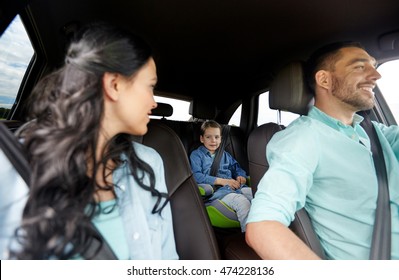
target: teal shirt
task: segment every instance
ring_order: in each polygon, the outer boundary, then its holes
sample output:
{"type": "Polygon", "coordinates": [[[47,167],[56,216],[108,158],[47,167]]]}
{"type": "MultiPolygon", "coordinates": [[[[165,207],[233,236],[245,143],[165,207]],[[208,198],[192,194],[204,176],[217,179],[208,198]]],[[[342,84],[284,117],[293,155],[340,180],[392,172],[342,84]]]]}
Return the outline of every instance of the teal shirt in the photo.
{"type": "MultiPolygon", "coordinates": [[[[143,260],[148,260],[152,259],[161,260],[161,259],[172,260],[179,259],[176,249],[173,227],[173,222],[170,203],[165,206],[160,214],[157,213],[153,214],[152,210],[159,197],[154,196],[147,190],[141,188],[130,173],[129,165],[125,162],[113,172],[113,181],[116,186],[115,191],[120,216],[123,227],[130,259],[143,260]]],[[[155,189],[164,193],[168,192],[166,185],[163,161],[159,153],[152,148],[135,142],[132,143],[138,156],[149,164],[153,169],[155,176],[155,189]]],[[[149,184],[149,176],[142,174],[137,175],[142,176],[145,184],[149,184]]],[[[121,157],[126,160],[126,155],[121,157]]],[[[110,237],[105,237],[108,242],[110,237]]],[[[165,202],[162,198],[161,204],[165,202]]]]}
{"type": "MultiPolygon", "coordinates": [[[[259,183],[257,191],[253,200],[247,223],[268,220],[274,220],[288,226],[294,218],[295,212],[303,207],[307,210],[327,256],[331,259],[368,259],[372,235],[378,189],[377,179],[368,136],[359,124],[363,119],[360,115],[355,115],[353,126],[346,125],[313,107],[308,114],[297,119],[283,131],[276,133],[268,145],[266,154],[270,167],[259,183]]],[[[388,174],[392,221],[392,259],[399,259],[399,190],[399,126],[386,126],[373,122],[383,148],[388,174]]]]}
{"type": "Polygon", "coordinates": [[[99,203],[99,210],[100,214],[93,219],[93,223],[108,243],[113,250],[119,260],[126,260],[130,258],[129,254],[128,245],[122,220],[119,210],[119,206],[114,198],[113,200],[105,201],[99,203]]]}

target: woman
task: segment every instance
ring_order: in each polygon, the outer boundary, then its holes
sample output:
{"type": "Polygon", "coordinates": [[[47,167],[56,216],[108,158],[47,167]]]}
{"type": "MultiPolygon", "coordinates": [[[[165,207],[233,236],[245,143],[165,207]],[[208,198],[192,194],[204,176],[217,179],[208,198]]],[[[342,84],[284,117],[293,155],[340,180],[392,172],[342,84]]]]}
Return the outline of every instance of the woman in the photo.
{"type": "Polygon", "coordinates": [[[34,89],[31,117],[32,121],[19,134],[23,139],[32,168],[32,180],[30,197],[24,210],[22,227],[17,231],[22,250],[15,250],[14,257],[22,259],[50,259],[92,258],[94,254],[87,256],[88,249],[96,239],[102,241],[97,229],[119,259],[177,259],[172,223],[171,211],[166,189],[162,159],[155,150],[132,141],[132,135],[145,135],[151,112],[157,105],[153,97],[153,90],[157,81],[156,68],[149,45],[133,34],[106,23],[95,23],[83,29],[70,44],[63,67],[43,79],[34,89]],[[92,222],[97,230],[91,227],[92,222]]]}

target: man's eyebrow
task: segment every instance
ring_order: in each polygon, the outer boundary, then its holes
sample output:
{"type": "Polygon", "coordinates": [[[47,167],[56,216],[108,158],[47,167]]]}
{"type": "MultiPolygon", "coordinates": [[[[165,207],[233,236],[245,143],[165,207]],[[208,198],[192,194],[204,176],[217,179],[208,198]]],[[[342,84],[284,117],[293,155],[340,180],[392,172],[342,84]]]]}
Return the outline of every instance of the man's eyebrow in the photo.
{"type": "Polygon", "coordinates": [[[358,62],[365,62],[370,63],[375,67],[377,66],[377,62],[375,58],[373,57],[369,57],[371,58],[355,58],[351,60],[347,63],[347,66],[354,64],[358,62]]]}

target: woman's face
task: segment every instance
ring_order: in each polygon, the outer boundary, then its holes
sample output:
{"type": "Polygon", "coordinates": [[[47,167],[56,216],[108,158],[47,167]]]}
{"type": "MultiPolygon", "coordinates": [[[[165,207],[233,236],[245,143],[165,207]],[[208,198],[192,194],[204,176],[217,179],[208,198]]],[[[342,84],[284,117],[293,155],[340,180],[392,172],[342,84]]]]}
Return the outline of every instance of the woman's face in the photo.
{"type": "Polygon", "coordinates": [[[134,77],[129,79],[119,76],[118,81],[116,85],[118,93],[118,98],[112,113],[113,124],[107,127],[113,127],[112,130],[116,129],[115,133],[126,133],[134,135],[144,135],[147,131],[147,125],[150,119],[151,110],[157,107],[157,104],[154,99],[153,91],[157,81],[156,66],[154,61],[151,57],[148,62],[141,67],[135,74],[134,77]]]}

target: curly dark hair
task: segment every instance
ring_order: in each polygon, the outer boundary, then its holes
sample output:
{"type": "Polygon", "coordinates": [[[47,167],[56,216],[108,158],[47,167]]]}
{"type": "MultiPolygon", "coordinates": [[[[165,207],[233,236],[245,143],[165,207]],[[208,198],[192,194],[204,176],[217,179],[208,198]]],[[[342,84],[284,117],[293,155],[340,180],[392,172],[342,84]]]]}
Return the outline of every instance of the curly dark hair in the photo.
{"type": "Polygon", "coordinates": [[[103,241],[98,233],[90,226],[91,220],[98,210],[95,206],[94,194],[98,188],[113,190],[115,186],[109,183],[105,186],[99,186],[95,179],[100,166],[105,166],[103,173],[104,183],[107,176],[122,163],[120,157],[123,152],[127,156],[131,174],[142,188],[150,191],[152,195],[157,197],[157,202],[153,208],[153,213],[160,213],[167,202],[167,194],[158,192],[155,188],[155,176],[152,168],[137,156],[132,143],[132,136],[127,134],[119,134],[110,139],[103,151],[101,159],[96,159],[95,153],[104,111],[104,101],[102,91],[102,79],[105,72],[118,73],[128,78],[133,76],[152,56],[151,48],[144,40],[125,30],[107,23],[95,23],[87,26],[77,33],[69,46],[64,64],[61,68],[42,79],[33,90],[29,123],[17,133],[23,140],[32,169],[31,190],[23,215],[23,222],[16,234],[23,249],[13,252],[14,257],[20,259],[68,259],[78,255],[83,256],[94,240],[103,241]],[[150,185],[144,184],[143,179],[144,173],[150,177],[150,185]],[[114,163],[112,168],[106,165],[110,162],[114,163]],[[92,168],[88,168],[88,162],[92,163],[92,168]],[[165,202],[161,204],[162,198],[166,198],[165,202]]]}

